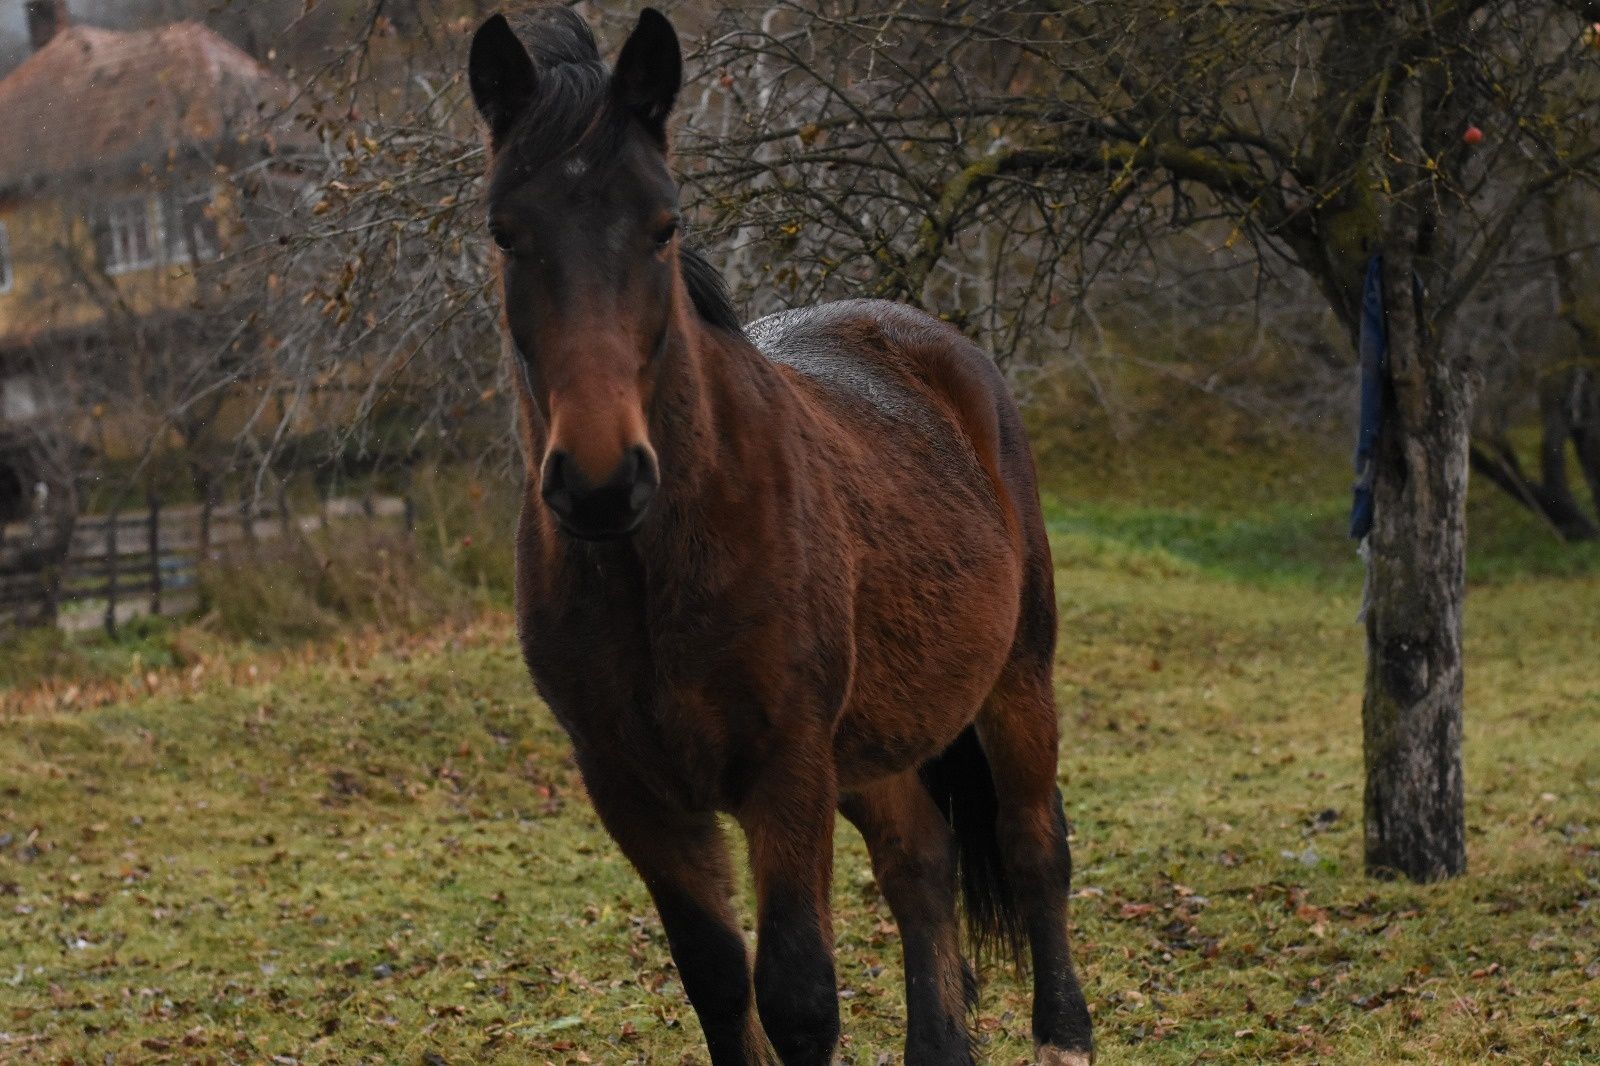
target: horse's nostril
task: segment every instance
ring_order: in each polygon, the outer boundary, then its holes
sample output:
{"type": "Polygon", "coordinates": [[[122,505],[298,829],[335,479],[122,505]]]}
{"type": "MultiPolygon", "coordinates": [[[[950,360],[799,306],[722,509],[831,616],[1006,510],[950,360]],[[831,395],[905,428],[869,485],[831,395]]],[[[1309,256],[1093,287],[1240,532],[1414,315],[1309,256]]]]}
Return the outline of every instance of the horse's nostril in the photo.
{"type": "Polygon", "coordinates": [[[636,445],[630,450],[633,462],[633,466],[630,472],[632,481],[636,484],[646,484],[654,488],[659,482],[659,476],[653,453],[643,445],[636,445]]]}
{"type": "Polygon", "coordinates": [[[637,512],[642,511],[651,501],[659,485],[659,475],[653,455],[645,446],[638,445],[630,449],[629,491],[628,500],[630,508],[637,512]]]}
{"type": "Polygon", "coordinates": [[[558,515],[569,517],[575,505],[574,476],[573,464],[567,452],[559,449],[552,451],[546,461],[542,475],[541,496],[558,515]]]}

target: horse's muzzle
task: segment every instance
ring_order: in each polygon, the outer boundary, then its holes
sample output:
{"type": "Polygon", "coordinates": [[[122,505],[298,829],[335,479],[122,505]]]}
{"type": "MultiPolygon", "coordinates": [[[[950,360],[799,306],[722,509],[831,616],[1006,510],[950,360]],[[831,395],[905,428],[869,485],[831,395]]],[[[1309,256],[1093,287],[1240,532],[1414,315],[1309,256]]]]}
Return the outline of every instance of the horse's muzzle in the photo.
{"type": "Polygon", "coordinates": [[[645,445],[634,445],[626,450],[621,460],[607,478],[598,484],[591,482],[571,454],[562,449],[552,449],[545,462],[542,475],[541,496],[565,532],[582,539],[603,540],[628,536],[639,528],[659,485],[659,474],[653,454],[645,445]]]}

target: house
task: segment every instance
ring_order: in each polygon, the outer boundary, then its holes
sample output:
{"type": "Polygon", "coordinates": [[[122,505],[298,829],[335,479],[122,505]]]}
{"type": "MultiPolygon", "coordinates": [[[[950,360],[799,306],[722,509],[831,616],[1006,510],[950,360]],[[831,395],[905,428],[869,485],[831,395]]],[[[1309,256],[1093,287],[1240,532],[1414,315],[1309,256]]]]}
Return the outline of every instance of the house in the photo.
{"type": "Polygon", "coordinates": [[[117,31],[74,23],[66,0],[25,0],[32,55],[0,81],[0,522],[25,509],[36,485],[22,445],[41,429],[86,436],[67,394],[138,404],[150,385],[145,354],[156,353],[169,364],[179,346],[201,354],[230,320],[217,304],[223,294],[207,285],[208,269],[237,240],[239,219],[228,176],[272,158],[282,126],[274,120],[290,92],[284,81],[199,22],[182,22],[148,30],[117,31]]]}

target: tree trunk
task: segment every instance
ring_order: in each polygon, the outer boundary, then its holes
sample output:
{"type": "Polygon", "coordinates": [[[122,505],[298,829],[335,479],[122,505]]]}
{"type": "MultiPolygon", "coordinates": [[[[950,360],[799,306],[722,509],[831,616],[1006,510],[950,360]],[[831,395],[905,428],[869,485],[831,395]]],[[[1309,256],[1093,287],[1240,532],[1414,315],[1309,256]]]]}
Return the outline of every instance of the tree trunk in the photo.
{"type": "Polygon", "coordinates": [[[1366,772],[1365,809],[1365,860],[1370,875],[1430,881],[1460,874],[1466,867],[1461,753],[1463,678],[1461,635],[1465,576],[1465,533],[1471,387],[1466,369],[1426,334],[1411,282],[1411,255],[1390,255],[1386,283],[1392,393],[1386,407],[1375,460],[1375,523],[1369,539],[1367,634],[1368,663],[1363,712],[1366,772]]]}
{"type": "Polygon", "coordinates": [[[1600,529],[1584,512],[1571,488],[1566,460],[1568,441],[1576,435],[1580,391],[1583,383],[1583,370],[1577,369],[1547,378],[1540,386],[1540,403],[1543,434],[1541,446],[1541,476],[1543,492],[1543,506],[1563,538],[1568,541],[1588,540],[1600,535],[1600,529]]]}
{"type": "MultiPolygon", "coordinates": [[[[1596,383],[1596,366],[1600,366],[1600,334],[1580,307],[1579,293],[1583,285],[1574,262],[1575,256],[1565,250],[1571,246],[1569,225],[1572,214],[1556,193],[1546,197],[1544,204],[1544,228],[1552,251],[1558,299],[1557,315],[1572,331],[1578,345],[1579,362],[1541,392],[1541,409],[1546,429],[1545,457],[1551,457],[1550,433],[1553,420],[1564,433],[1556,447],[1561,461],[1559,472],[1560,486],[1583,522],[1583,530],[1588,537],[1600,535],[1600,527],[1588,520],[1577,504],[1566,481],[1565,444],[1568,437],[1572,440],[1580,469],[1589,488],[1595,514],[1600,517],[1600,389],[1596,383]]],[[[1547,472],[1546,481],[1554,480],[1547,472]]]]}
{"type": "Polygon", "coordinates": [[[1578,371],[1575,426],[1573,432],[1573,440],[1580,467],[1591,496],[1591,503],[1596,513],[1600,515],[1600,379],[1600,372],[1594,367],[1585,367],[1578,371]]]}
{"type": "Polygon", "coordinates": [[[1569,437],[1578,448],[1581,467],[1583,442],[1581,404],[1584,372],[1582,368],[1548,376],[1538,385],[1542,425],[1539,480],[1526,474],[1509,440],[1502,431],[1470,446],[1471,471],[1487,478],[1519,504],[1546,522],[1563,541],[1572,542],[1600,538],[1600,528],[1584,511],[1570,485],[1567,468],[1567,448],[1569,437]]]}

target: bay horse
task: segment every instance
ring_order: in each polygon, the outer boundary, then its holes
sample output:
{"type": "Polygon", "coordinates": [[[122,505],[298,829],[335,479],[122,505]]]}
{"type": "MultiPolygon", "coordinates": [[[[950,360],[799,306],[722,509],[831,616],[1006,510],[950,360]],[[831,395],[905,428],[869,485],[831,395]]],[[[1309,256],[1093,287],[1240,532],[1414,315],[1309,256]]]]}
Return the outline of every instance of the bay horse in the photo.
{"type": "Polygon", "coordinates": [[[974,1052],[965,1021],[972,983],[958,937],[958,890],[975,937],[1031,949],[1036,1061],[1053,1066],[1091,1061],[1091,1021],[1067,948],[1070,848],[1056,779],[1058,724],[1051,686],[1056,627],[1052,566],[1030,452],[1018,411],[990,357],[953,327],[905,306],[859,299],[776,314],[742,329],[719,275],[682,241],[666,126],[683,78],[679,40],[665,16],[646,8],[609,71],[585,22],[564,7],[535,11],[520,36],[500,14],[481,25],[471,44],[468,85],[488,132],[487,215],[503,302],[502,330],[517,385],[517,429],[526,472],[517,540],[517,614],[522,652],[538,690],[566,731],[596,813],[651,893],[714,1066],[830,1064],[840,1033],[829,896],[836,809],[860,830],[902,938],[908,1011],[905,1058],[913,1066],[972,1064],[974,1052]],[[754,971],[732,907],[732,876],[717,815],[729,814],[745,834],[758,903],[754,971]]]}

